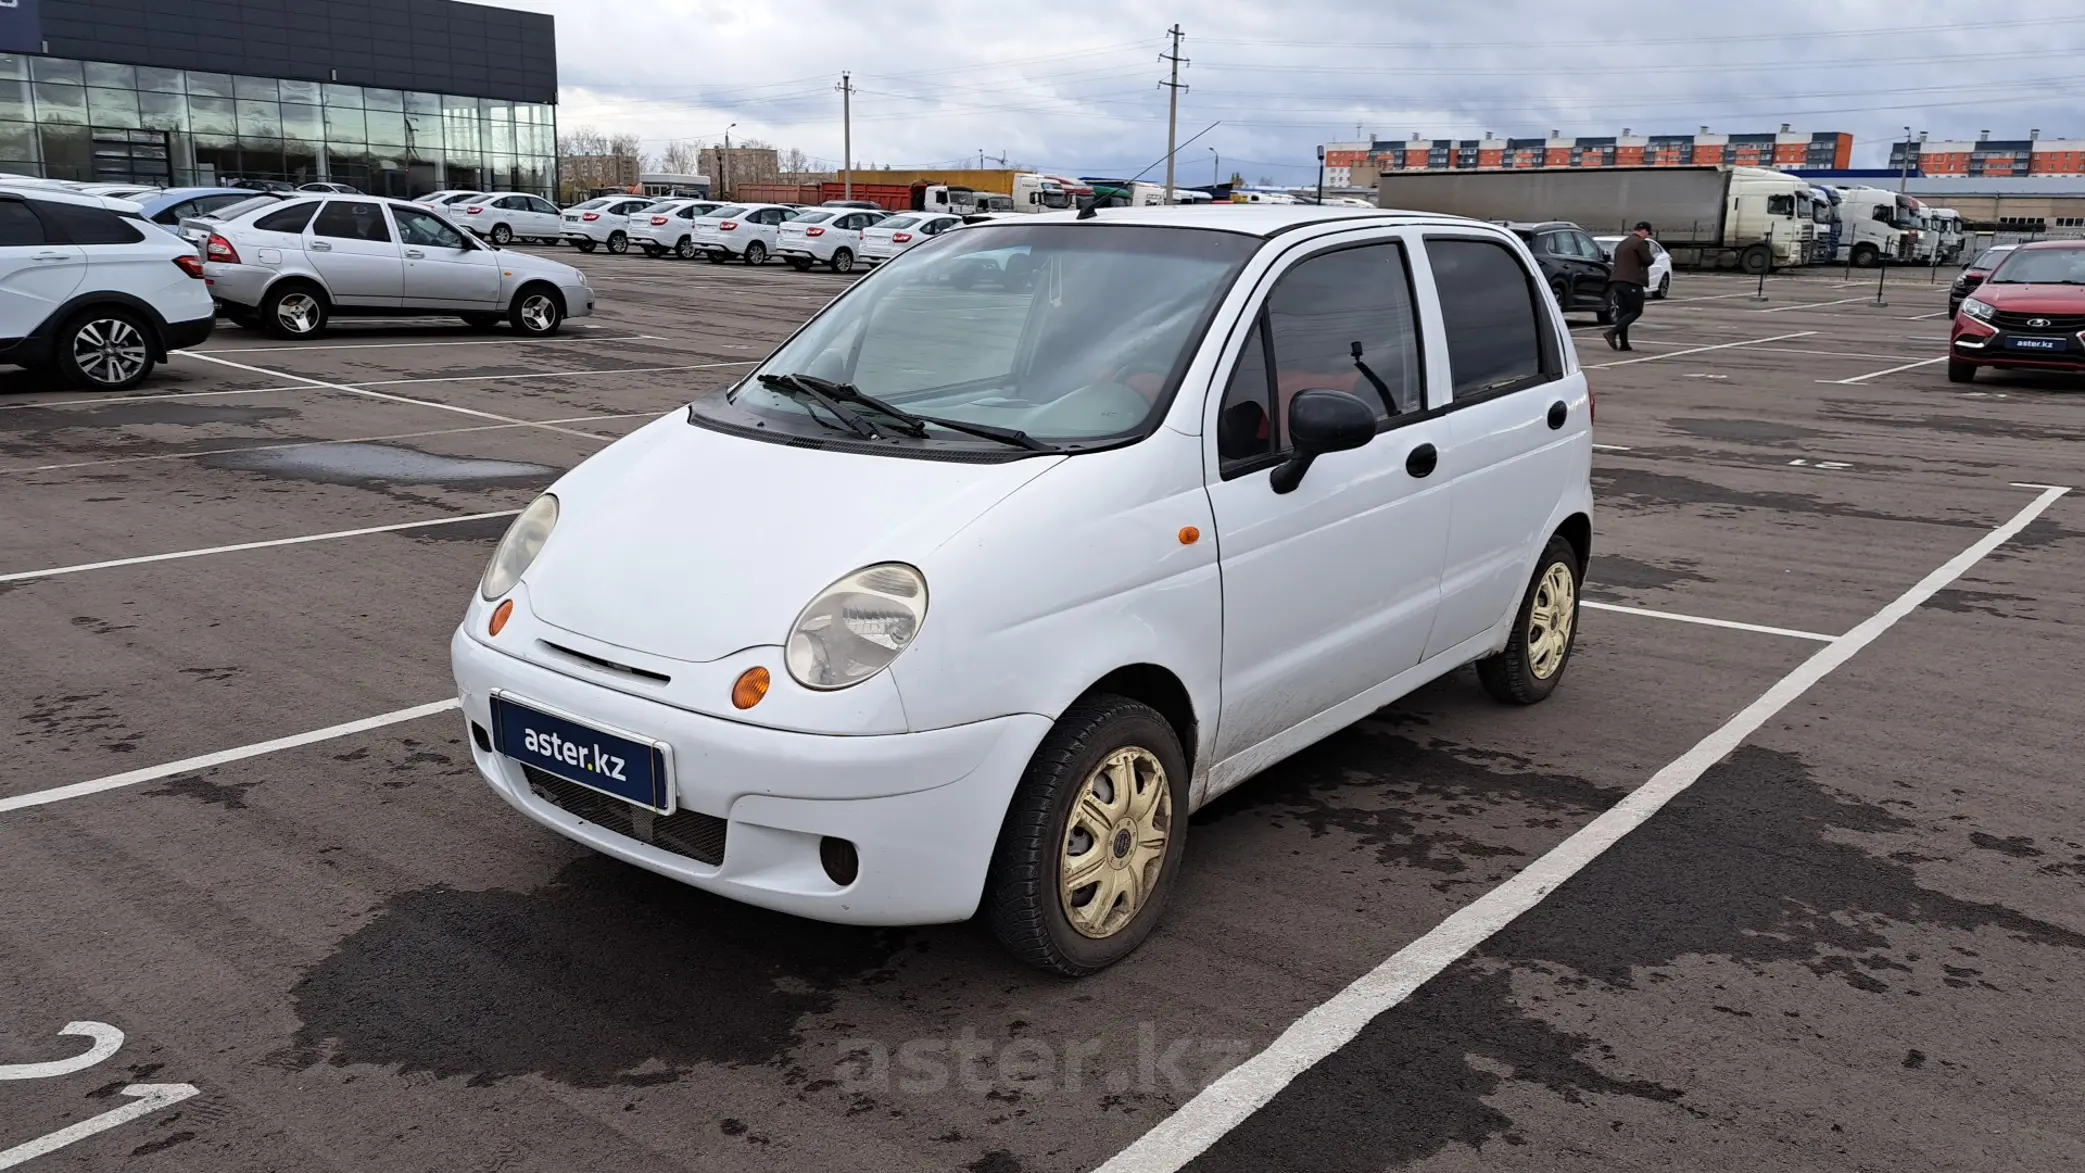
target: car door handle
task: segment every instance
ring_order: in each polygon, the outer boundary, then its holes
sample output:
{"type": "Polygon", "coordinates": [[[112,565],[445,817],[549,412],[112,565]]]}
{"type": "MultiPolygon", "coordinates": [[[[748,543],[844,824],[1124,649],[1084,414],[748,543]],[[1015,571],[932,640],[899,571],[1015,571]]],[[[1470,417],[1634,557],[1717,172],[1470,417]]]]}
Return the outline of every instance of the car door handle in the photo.
{"type": "Polygon", "coordinates": [[[416,249],[407,249],[404,254],[408,259],[424,259],[425,255],[423,251],[416,249]]]}
{"type": "Polygon", "coordinates": [[[1437,450],[1433,444],[1421,444],[1408,454],[1406,465],[1408,473],[1415,478],[1423,478],[1428,476],[1437,468],[1438,458],[1437,450]]]}
{"type": "Polygon", "coordinates": [[[310,250],[319,252],[332,251],[333,246],[324,241],[313,241],[309,246],[310,250]]]}
{"type": "Polygon", "coordinates": [[[69,254],[51,251],[34,254],[34,259],[38,261],[64,261],[70,259],[69,254]]]}
{"type": "Polygon", "coordinates": [[[1553,430],[1561,429],[1567,420],[1568,408],[1564,402],[1559,401],[1552,404],[1547,413],[1547,423],[1549,428],[1553,430]]]}

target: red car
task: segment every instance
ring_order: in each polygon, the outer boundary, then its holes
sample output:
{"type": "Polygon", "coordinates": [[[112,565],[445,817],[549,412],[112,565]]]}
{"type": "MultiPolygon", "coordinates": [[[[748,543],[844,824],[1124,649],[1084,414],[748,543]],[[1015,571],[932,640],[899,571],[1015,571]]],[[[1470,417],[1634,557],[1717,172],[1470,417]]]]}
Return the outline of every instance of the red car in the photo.
{"type": "Polygon", "coordinates": [[[1948,367],[1950,382],[1972,382],[1978,367],[2041,370],[2085,373],[2085,241],[2047,241],[2025,244],[2008,255],[1982,284],[1962,302],[1953,322],[1948,367]]]}

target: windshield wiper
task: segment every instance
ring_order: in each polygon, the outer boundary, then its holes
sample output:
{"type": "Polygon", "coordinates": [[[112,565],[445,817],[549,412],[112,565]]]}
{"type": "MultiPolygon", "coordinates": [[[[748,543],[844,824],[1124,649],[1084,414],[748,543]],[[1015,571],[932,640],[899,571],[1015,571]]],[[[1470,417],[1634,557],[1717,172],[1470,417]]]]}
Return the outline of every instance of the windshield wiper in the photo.
{"type": "Polygon", "coordinates": [[[1038,452],[1059,452],[1056,446],[1036,439],[1024,431],[993,425],[951,420],[927,416],[914,416],[923,422],[948,429],[998,441],[1038,452]]]}
{"type": "Polygon", "coordinates": [[[882,433],[866,420],[802,377],[793,375],[762,374],[758,377],[760,382],[771,389],[794,392],[806,396],[824,408],[856,435],[866,439],[883,439],[882,433]]]}
{"type": "Polygon", "coordinates": [[[925,438],[925,425],[931,425],[998,441],[1037,452],[1056,452],[1056,447],[1032,437],[1020,430],[993,425],[972,423],[916,414],[864,393],[853,385],[801,374],[780,376],[815,390],[836,401],[859,404],[908,426],[908,433],[916,438],[925,438]]]}

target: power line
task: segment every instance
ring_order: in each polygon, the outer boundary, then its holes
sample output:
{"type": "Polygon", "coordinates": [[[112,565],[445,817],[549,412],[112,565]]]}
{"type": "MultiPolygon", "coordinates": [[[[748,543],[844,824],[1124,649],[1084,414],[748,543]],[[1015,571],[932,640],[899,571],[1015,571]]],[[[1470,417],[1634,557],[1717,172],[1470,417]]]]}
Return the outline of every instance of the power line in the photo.
{"type": "MultiPolygon", "coordinates": [[[[1388,49],[1431,53],[1453,49],[1498,49],[1501,43],[1496,40],[1477,42],[1444,42],[1425,40],[1408,40],[1391,42],[1327,41],[1299,41],[1253,38],[1203,38],[1206,43],[1255,47],[1326,48],[1381,50],[1388,49]]],[[[1600,48],[1699,44],[1716,46],[1752,42],[1787,42],[1793,38],[1786,32],[1754,34],[1712,34],[1694,37],[1648,38],[1619,43],[1613,39],[1570,41],[1542,41],[1539,47],[1544,51],[1566,48],[1600,48]]],[[[1893,38],[1924,32],[1956,32],[1956,28],[1924,30],[1897,25],[1879,28],[1828,30],[1801,33],[1801,39],[1883,36],[1893,38]]],[[[1979,34],[1993,29],[2032,28],[2085,23],[2085,15],[2004,22],[1978,21],[1973,30],[1979,34]]]]}

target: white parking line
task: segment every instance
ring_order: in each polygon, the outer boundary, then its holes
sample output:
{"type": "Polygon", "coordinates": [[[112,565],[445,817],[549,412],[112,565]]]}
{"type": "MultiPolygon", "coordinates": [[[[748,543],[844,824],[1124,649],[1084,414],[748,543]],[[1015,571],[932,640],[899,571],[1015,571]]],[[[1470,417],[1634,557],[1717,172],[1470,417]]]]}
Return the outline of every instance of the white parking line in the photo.
{"type": "Polygon", "coordinates": [[[117,1088],[117,1094],[133,1098],[131,1102],[0,1152],[0,1170],[11,1169],[37,1157],[49,1154],[85,1138],[104,1132],[197,1095],[200,1090],[189,1084],[152,1084],[136,1083],[117,1088]]]}
{"type": "Polygon", "coordinates": [[[91,571],[244,551],[350,538],[368,535],[516,516],[521,510],[516,509],[457,516],[452,516],[285,538],[241,543],[12,573],[0,574],[0,584],[48,578],[91,571]]]}
{"type": "MultiPolygon", "coordinates": [[[[515,338],[494,338],[429,342],[406,342],[360,343],[332,345],[303,345],[221,348],[207,353],[262,353],[291,351],[300,352],[360,349],[386,349],[497,345],[515,343],[515,338]]],[[[520,340],[532,345],[543,344],[635,340],[667,340],[659,336],[636,335],[611,338],[549,338],[520,340]]]]}
{"type": "Polygon", "coordinates": [[[346,444],[377,443],[399,440],[480,433],[498,430],[509,430],[519,427],[656,417],[671,409],[661,411],[592,415],[532,422],[528,425],[503,423],[325,440],[307,440],[111,458],[36,466],[0,467],[0,475],[57,471],[121,464],[166,461],[241,453],[346,444]]]}
{"type": "Polygon", "coordinates": [[[1585,369],[1602,369],[1669,359],[1694,354],[1733,348],[1752,346],[1814,335],[1817,330],[1795,332],[1762,338],[1693,348],[1637,358],[1593,364],[1585,369]]]}
{"type": "MultiPolygon", "coordinates": [[[[358,388],[453,382],[479,382],[680,372],[757,364],[758,360],[728,360],[708,363],[639,368],[572,370],[513,374],[407,378],[359,381],[348,385],[358,388]]],[[[258,394],[309,389],[309,384],[294,383],[284,385],[241,389],[167,393],[10,403],[0,403],[0,411],[50,407],[87,406],[114,403],[258,394]]]]}
{"type": "Polygon", "coordinates": [[[1463,908],[1292,1024],[1271,1046],[1225,1074],[1101,1167],[1099,1173],[1175,1173],[1249,1118],[1299,1076],[1353,1040],[1372,1020],[1405,1000],[1420,987],[1550,895],[1699,780],[1703,774],[1787,706],[2020,531],[2069,490],[2049,488],[2009,520],[1921,580],[1876,613],[1813,654],[1744,709],[1626,797],[1510,879],[1463,908]]]}
{"type": "Polygon", "coordinates": [[[1697,302],[1723,300],[1744,297],[1757,297],[1756,290],[1749,289],[1741,292],[1713,295],[1682,298],[1665,298],[1660,304],[1674,305],[1697,302]]]}
{"type": "Polygon", "coordinates": [[[1788,305],[1755,311],[1759,313],[1777,313],[1847,304],[1869,300],[1865,297],[1853,297],[1831,301],[1788,305]]]}
{"type": "Polygon", "coordinates": [[[1580,605],[1584,608],[1680,622],[1705,626],[1829,643],[1839,637],[1815,632],[1752,624],[1630,606],[1582,600],[1580,605]]]}
{"type": "Polygon", "coordinates": [[[11,797],[0,797],[0,814],[110,791],[276,752],[348,736],[457,709],[459,702],[452,698],[319,729],[68,785],[11,797]]]}
{"type": "Polygon", "coordinates": [[[570,436],[601,442],[611,441],[616,438],[545,423],[537,423],[474,409],[365,389],[361,387],[312,378],[237,362],[194,351],[176,351],[180,357],[214,363],[276,378],[291,379],[310,385],[367,397],[406,403],[511,424],[538,428],[570,436]]]}
{"type": "Polygon", "coordinates": [[[1839,385],[1859,385],[1870,379],[1890,374],[1947,361],[1948,356],[1941,356],[1907,363],[1841,380],[1816,380],[1820,383],[1839,385]]]}

